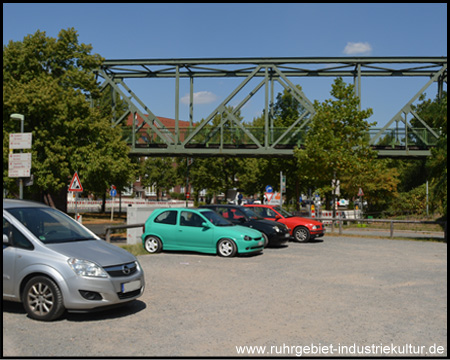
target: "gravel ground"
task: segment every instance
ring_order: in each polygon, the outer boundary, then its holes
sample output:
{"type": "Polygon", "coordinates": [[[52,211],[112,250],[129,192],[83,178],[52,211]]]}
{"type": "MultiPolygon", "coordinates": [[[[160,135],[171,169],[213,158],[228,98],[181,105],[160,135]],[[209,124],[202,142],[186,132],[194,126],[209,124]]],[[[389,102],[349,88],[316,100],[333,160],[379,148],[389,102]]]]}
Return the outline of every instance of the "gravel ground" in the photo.
{"type": "Polygon", "coordinates": [[[235,346],[267,346],[259,356],[286,356],[307,355],[308,348],[320,356],[347,356],[352,354],[337,352],[364,350],[364,355],[390,356],[447,355],[447,244],[383,239],[333,237],[327,234],[323,240],[305,244],[291,243],[285,248],[265,249],[264,254],[226,259],[215,256],[190,253],[166,253],[140,256],[139,260],[146,274],[147,287],[143,296],[125,307],[93,314],[65,314],[61,320],[49,323],[35,321],[27,317],[20,304],[3,302],[3,356],[54,357],[133,356],[250,356],[248,352],[239,354],[235,346]],[[380,353],[382,345],[389,353],[380,353]],[[379,353],[366,352],[373,349],[379,353]]]}

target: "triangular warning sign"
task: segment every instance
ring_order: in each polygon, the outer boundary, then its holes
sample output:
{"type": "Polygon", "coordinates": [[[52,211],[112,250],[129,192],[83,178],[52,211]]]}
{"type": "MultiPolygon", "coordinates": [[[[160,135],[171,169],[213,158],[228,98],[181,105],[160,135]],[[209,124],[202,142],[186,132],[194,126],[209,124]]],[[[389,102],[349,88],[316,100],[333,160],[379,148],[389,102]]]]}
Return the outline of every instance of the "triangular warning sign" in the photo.
{"type": "Polygon", "coordinates": [[[268,193],[270,192],[266,192],[265,194],[266,200],[267,198],[267,203],[270,203],[274,194],[272,192],[268,193]]]}
{"type": "Polygon", "coordinates": [[[83,187],[82,186],[79,178],[77,172],[75,172],[69,187],[69,191],[76,192],[81,192],[83,191],[83,187]]]}

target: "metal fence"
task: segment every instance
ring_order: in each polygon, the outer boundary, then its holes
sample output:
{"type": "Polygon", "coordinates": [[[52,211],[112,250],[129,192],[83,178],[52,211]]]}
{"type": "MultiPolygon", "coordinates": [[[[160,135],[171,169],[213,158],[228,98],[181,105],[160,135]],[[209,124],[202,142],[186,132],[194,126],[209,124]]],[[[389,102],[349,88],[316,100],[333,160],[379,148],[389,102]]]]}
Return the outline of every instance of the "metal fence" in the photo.
{"type": "MultiPolygon", "coordinates": [[[[408,220],[398,220],[376,219],[360,219],[338,218],[312,218],[315,220],[323,222],[324,221],[331,221],[331,232],[334,232],[337,224],[339,235],[343,235],[343,222],[366,223],[388,223],[389,225],[390,238],[394,238],[394,224],[426,224],[441,225],[444,230],[444,236],[443,240],[447,243],[447,221],[430,221],[408,220]]],[[[138,224],[111,225],[105,227],[106,232],[105,239],[107,242],[111,242],[111,235],[113,230],[144,227],[143,222],[138,224]]]]}
{"type": "MultiPolygon", "coordinates": [[[[394,224],[426,224],[441,225],[444,230],[444,241],[447,242],[447,221],[431,221],[409,220],[398,220],[376,219],[360,219],[338,218],[331,218],[331,231],[333,232],[336,226],[338,227],[339,235],[343,234],[343,222],[366,223],[388,223],[389,225],[390,238],[394,238],[394,224]]],[[[314,220],[322,221],[330,221],[330,218],[314,218],[314,220]]]]}

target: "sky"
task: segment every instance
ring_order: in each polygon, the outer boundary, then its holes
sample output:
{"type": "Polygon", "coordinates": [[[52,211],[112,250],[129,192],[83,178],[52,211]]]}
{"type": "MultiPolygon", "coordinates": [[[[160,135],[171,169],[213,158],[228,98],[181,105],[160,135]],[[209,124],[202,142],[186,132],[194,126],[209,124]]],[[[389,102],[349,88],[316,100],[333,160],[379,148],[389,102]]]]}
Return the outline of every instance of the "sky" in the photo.
{"type": "MultiPolygon", "coordinates": [[[[47,36],[56,38],[61,29],[76,28],[80,43],[92,44],[92,53],[97,53],[106,59],[157,59],[295,57],[322,57],[447,56],[447,4],[437,3],[392,4],[388,3],[360,4],[344,4],[272,3],[254,4],[226,3],[198,4],[152,3],[148,4],[44,3],[3,3],[3,46],[10,41],[22,41],[24,37],[37,31],[45,31],[47,36]]],[[[374,114],[369,120],[381,127],[407,103],[429,79],[423,78],[362,78],[362,109],[373,108],[374,114]]],[[[175,118],[175,80],[138,79],[126,83],[156,116],[175,118]]],[[[194,82],[194,119],[199,121],[209,115],[230,93],[242,79],[203,79],[194,82]]],[[[333,78],[294,78],[292,83],[301,85],[309,101],[329,99],[333,78]]],[[[246,122],[261,114],[264,107],[264,90],[252,99],[241,110],[246,122]]],[[[188,81],[180,83],[180,120],[188,120],[188,81]]],[[[428,98],[435,98],[438,86],[432,85],[426,91],[428,98]]],[[[229,105],[236,105],[242,99],[237,99],[229,105]]],[[[346,82],[353,83],[353,78],[347,78],[346,82]]]]}

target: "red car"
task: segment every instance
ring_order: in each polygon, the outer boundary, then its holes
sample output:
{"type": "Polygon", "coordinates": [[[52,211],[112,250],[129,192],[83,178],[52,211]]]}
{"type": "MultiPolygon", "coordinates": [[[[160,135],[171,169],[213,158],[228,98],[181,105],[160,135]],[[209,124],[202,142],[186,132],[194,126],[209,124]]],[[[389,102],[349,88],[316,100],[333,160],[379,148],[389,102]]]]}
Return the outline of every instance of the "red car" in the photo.
{"type": "Polygon", "coordinates": [[[290,229],[290,233],[294,240],[301,242],[306,242],[317,237],[321,237],[324,235],[325,231],[323,224],[318,221],[300,217],[292,215],[292,214],[278,206],[270,205],[264,205],[250,204],[245,206],[250,208],[258,215],[266,219],[278,221],[286,225],[290,229]]]}

